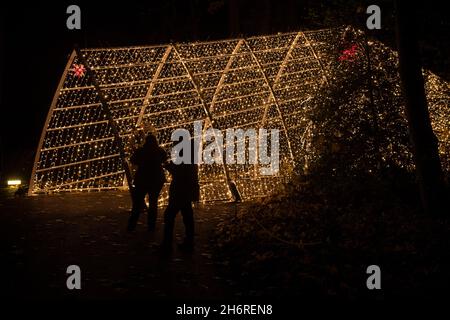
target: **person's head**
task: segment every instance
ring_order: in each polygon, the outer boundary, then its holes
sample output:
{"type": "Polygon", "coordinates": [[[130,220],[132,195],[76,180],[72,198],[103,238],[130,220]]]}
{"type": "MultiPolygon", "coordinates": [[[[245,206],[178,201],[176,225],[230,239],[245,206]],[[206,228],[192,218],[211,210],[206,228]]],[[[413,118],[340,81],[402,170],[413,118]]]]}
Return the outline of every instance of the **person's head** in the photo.
{"type": "Polygon", "coordinates": [[[146,148],[150,147],[153,148],[158,147],[158,142],[156,136],[152,134],[148,134],[145,140],[144,147],[146,148]]]}

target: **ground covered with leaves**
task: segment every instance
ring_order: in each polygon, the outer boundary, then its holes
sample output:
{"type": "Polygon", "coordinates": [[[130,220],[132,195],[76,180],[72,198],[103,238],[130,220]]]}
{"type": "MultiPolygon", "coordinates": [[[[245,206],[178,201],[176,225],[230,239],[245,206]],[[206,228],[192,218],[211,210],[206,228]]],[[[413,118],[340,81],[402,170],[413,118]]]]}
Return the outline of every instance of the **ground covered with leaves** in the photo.
{"type": "Polygon", "coordinates": [[[450,219],[425,216],[420,209],[419,196],[412,178],[407,173],[392,169],[379,176],[368,175],[356,177],[349,176],[345,177],[302,176],[285,185],[280,191],[249,206],[239,208],[235,216],[221,223],[216,233],[217,258],[230,261],[229,276],[233,277],[247,290],[249,295],[285,297],[301,296],[308,297],[336,297],[348,299],[370,298],[385,299],[400,297],[437,297],[450,288],[450,219]],[[369,291],[366,286],[366,267],[374,264],[380,266],[382,274],[382,290],[369,291]]]}

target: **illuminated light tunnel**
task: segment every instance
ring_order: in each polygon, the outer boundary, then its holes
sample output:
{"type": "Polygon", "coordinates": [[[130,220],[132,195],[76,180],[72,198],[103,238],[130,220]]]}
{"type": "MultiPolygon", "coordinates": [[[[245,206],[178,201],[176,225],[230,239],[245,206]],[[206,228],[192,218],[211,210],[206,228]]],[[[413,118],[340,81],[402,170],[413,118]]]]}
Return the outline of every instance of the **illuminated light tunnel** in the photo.
{"type": "MultiPolygon", "coordinates": [[[[128,159],[140,135],[140,128],[155,128],[160,145],[168,150],[171,145],[170,137],[174,129],[185,128],[192,132],[194,120],[203,120],[204,130],[211,126],[224,132],[229,128],[279,129],[280,145],[280,171],[274,176],[261,176],[257,165],[242,164],[200,165],[199,174],[202,201],[233,200],[230,183],[234,182],[243,200],[252,199],[270,194],[281,183],[288,180],[295,167],[307,167],[311,157],[310,147],[313,124],[307,115],[320,100],[320,92],[332,82],[339,64],[337,44],[342,32],[339,28],[220,41],[132,47],[89,49],[76,50],[70,56],[51,105],[40,140],[30,183],[29,194],[55,192],[114,189],[127,188],[126,171],[129,166],[128,159]],[[115,122],[109,120],[108,113],[115,122]]],[[[167,201],[167,184],[159,201],[167,201]]]]}

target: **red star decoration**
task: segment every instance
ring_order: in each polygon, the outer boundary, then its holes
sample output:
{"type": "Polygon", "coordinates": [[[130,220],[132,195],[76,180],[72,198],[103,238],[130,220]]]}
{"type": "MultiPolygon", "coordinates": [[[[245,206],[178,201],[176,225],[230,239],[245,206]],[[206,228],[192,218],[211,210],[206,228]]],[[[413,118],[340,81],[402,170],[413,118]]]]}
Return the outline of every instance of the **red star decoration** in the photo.
{"type": "Polygon", "coordinates": [[[339,61],[354,61],[355,58],[357,54],[358,46],[355,44],[353,44],[350,48],[343,50],[341,56],[339,57],[339,61]]]}
{"type": "Polygon", "coordinates": [[[74,73],[75,76],[80,77],[84,76],[86,71],[84,65],[80,64],[74,64],[72,69],[71,69],[74,73]]]}

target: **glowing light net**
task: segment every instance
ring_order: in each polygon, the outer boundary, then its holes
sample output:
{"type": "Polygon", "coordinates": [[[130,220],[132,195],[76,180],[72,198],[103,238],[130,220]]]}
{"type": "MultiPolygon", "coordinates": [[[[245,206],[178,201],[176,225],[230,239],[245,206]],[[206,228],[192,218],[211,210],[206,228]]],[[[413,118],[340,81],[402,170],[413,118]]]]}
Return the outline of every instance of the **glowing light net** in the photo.
{"type": "MultiPolygon", "coordinates": [[[[317,99],[313,99],[332,74],[329,70],[337,60],[335,48],[337,30],[320,30],[223,41],[138,47],[87,49],[81,51],[92,73],[75,73],[73,69],[83,63],[74,51],[70,57],[53,100],[39,144],[30,184],[30,193],[126,188],[124,168],[117,143],[91,79],[93,73],[100,86],[122,137],[127,155],[131,153],[136,141],[136,128],[150,125],[155,128],[162,147],[169,148],[172,130],[184,127],[192,132],[194,120],[204,120],[204,130],[211,126],[224,132],[228,128],[276,128],[280,130],[280,173],[275,176],[261,176],[256,165],[200,165],[201,196],[203,201],[232,199],[228,181],[234,181],[243,199],[250,199],[268,194],[281,182],[289,177],[295,165],[303,165],[309,156],[307,140],[311,132],[311,122],[305,114],[314,108],[317,99]]],[[[166,201],[167,192],[165,187],[160,201],[166,201]]]]}

